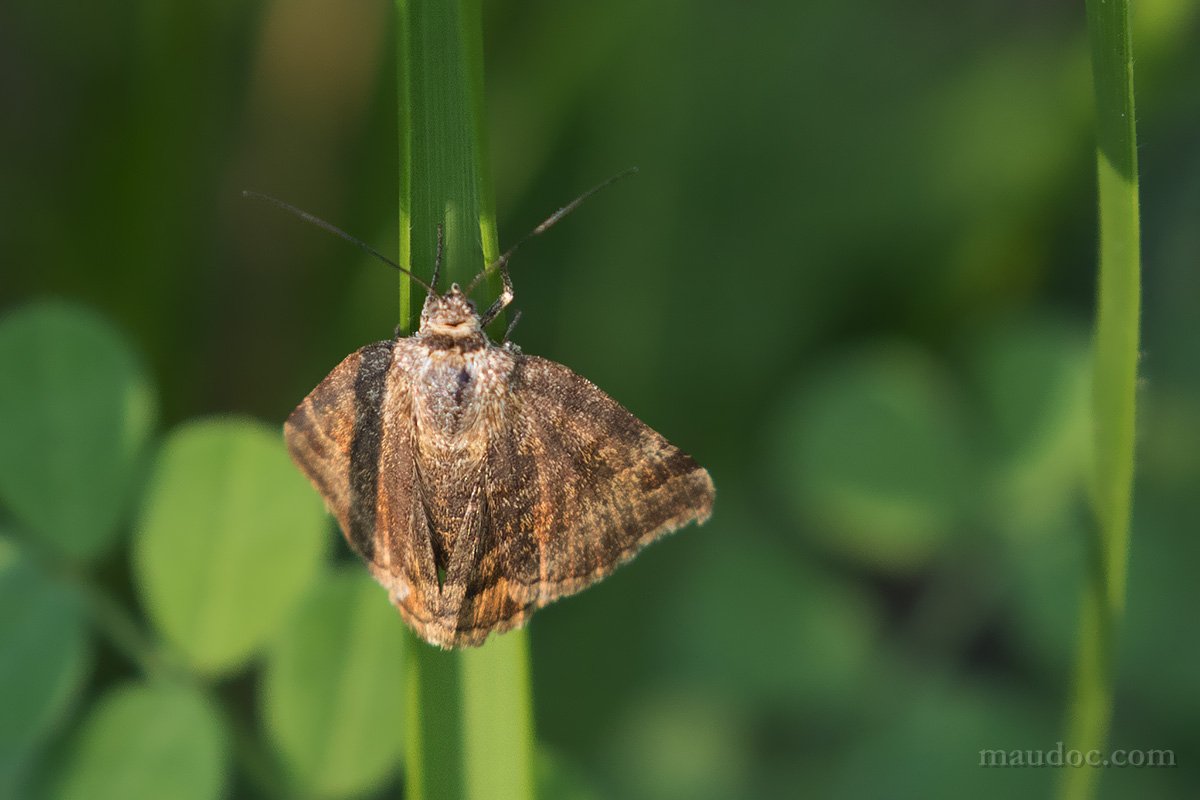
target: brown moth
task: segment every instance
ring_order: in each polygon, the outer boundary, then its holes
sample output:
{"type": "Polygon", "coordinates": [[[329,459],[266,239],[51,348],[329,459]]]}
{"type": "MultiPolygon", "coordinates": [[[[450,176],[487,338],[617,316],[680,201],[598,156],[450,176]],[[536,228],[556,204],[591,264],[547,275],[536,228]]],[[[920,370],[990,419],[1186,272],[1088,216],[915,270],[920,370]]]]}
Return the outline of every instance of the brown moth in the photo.
{"type": "Polygon", "coordinates": [[[321,493],[352,549],[360,555],[408,624],[426,641],[442,647],[478,646],[491,634],[523,625],[534,610],[602,579],[652,541],[690,522],[708,520],[715,494],[706,470],[591,383],[558,363],[521,353],[512,343],[493,344],[483,329],[513,298],[505,264],[511,251],[498,262],[506,290],[481,318],[468,296],[456,283],[441,296],[429,285],[417,334],[369,344],[346,358],[298,405],[284,426],[290,456],[321,493]]]}

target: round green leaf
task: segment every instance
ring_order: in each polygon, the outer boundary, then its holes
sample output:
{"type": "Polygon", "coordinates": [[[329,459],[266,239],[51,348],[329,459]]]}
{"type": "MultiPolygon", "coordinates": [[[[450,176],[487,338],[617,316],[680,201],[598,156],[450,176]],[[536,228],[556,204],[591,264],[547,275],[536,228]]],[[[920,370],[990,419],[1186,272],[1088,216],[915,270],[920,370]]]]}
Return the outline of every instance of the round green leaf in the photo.
{"type": "Polygon", "coordinates": [[[720,516],[692,535],[687,554],[680,559],[679,576],[656,602],[663,617],[659,645],[669,661],[674,679],[709,686],[749,707],[790,707],[856,708],[862,700],[862,686],[874,658],[879,620],[867,597],[848,582],[816,569],[762,533],[772,524],[732,498],[726,499],[720,516]],[[753,546],[747,546],[746,531],[758,534],[753,546]],[[713,591],[714,586],[737,587],[736,591],[713,591]],[[754,619],[764,619],[760,625],[745,624],[754,619]],[[763,609],[770,609],[769,623],[763,616],[763,609]]]}
{"type": "Polygon", "coordinates": [[[947,381],[926,356],[904,345],[882,345],[851,355],[812,379],[793,399],[777,429],[775,476],[802,522],[831,548],[881,567],[902,570],[921,565],[942,543],[966,508],[972,461],[958,404],[947,381]]]}
{"type": "Polygon", "coordinates": [[[134,569],[145,605],[153,622],[197,669],[209,674],[229,671],[241,666],[278,627],[317,574],[325,549],[328,522],[319,497],[289,461],[280,434],[258,423],[230,418],[191,423],[174,431],[165,444],[151,480],[147,501],[134,545],[134,569]]]}
{"type": "Polygon", "coordinates": [[[162,800],[205,800],[222,796],[225,773],[226,741],[217,711],[205,697],[187,686],[163,685],[128,685],[106,693],[86,720],[63,768],[54,796],[63,800],[162,800]]]}
{"type": "Polygon", "coordinates": [[[976,366],[995,465],[996,495],[993,499],[1000,527],[1023,541],[1035,534],[1052,533],[1057,537],[1059,529],[1068,522],[1088,473],[1091,438],[1090,403],[1090,354],[1086,329],[1052,318],[1035,318],[1006,324],[985,334],[976,345],[972,363],[976,366]]]}
{"type": "Polygon", "coordinates": [[[1033,701],[1028,693],[1018,693],[1000,685],[955,684],[902,668],[883,678],[891,689],[876,721],[861,732],[832,767],[831,786],[820,786],[813,796],[847,798],[962,798],[999,799],[1050,796],[1059,770],[1051,768],[1000,768],[981,766],[993,751],[1026,751],[1032,748],[1053,748],[1061,735],[1056,709],[1033,701]]]}
{"type": "Polygon", "coordinates": [[[155,402],[150,385],[127,344],[113,328],[89,311],[63,304],[47,303],[26,307],[0,320],[0,445],[0,500],[28,530],[61,552],[77,558],[95,557],[113,543],[155,415],[155,402]]]}
{"type": "Polygon", "coordinates": [[[381,784],[398,764],[403,751],[405,685],[404,626],[382,589],[360,568],[332,575],[307,598],[279,641],[268,653],[263,680],[263,715],[267,731],[299,785],[313,796],[339,796],[361,793],[381,784]]]}
{"type": "Polygon", "coordinates": [[[46,576],[11,540],[0,535],[0,688],[0,761],[19,757],[34,747],[63,716],[75,699],[87,672],[88,658],[84,616],[78,596],[68,587],[46,576]]]}
{"type": "Polygon", "coordinates": [[[359,567],[330,576],[307,597],[285,632],[267,654],[263,679],[263,714],[266,730],[299,786],[312,796],[339,796],[364,793],[382,783],[400,761],[403,750],[404,706],[404,625],[382,589],[359,567]]]}
{"type": "Polygon", "coordinates": [[[540,746],[536,754],[537,797],[554,798],[558,800],[600,800],[601,796],[582,771],[561,753],[540,746]]]}
{"type": "Polygon", "coordinates": [[[1022,661],[1038,667],[1043,674],[1068,675],[1078,647],[1080,616],[1080,601],[1089,572],[1088,553],[1089,520],[1079,512],[1074,518],[1067,517],[1054,532],[1037,530],[1030,535],[1025,531],[1011,529],[1002,560],[994,565],[995,573],[1005,576],[1006,594],[1009,598],[1008,636],[1017,645],[1022,661]]]}
{"type": "Polygon", "coordinates": [[[610,778],[619,788],[612,796],[634,800],[710,800],[746,796],[753,768],[748,724],[742,712],[716,693],[681,687],[662,687],[630,703],[626,716],[618,725],[602,755],[608,763],[610,778]]]}

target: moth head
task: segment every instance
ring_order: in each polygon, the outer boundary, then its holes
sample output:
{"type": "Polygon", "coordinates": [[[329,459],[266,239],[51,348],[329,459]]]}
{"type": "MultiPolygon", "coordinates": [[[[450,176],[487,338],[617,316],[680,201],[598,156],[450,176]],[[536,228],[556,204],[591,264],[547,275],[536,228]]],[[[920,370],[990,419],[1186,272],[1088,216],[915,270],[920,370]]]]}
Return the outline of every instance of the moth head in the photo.
{"type": "Polygon", "coordinates": [[[421,315],[420,332],[424,334],[438,335],[459,338],[476,335],[480,332],[480,320],[474,304],[462,291],[456,283],[443,295],[429,294],[426,298],[421,315]]]}

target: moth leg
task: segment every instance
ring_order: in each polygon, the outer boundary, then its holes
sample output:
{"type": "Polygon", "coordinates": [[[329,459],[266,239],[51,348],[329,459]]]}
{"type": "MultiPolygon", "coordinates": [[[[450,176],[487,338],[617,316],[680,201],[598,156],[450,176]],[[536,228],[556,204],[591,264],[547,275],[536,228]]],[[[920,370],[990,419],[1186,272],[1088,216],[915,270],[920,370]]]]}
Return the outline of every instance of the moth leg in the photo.
{"type": "Polygon", "coordinates": [[[500,295],[481,317],[480,323],[481,327],[486,327],[511,303],[514,298],[514,291],[507,265],[507,259],[503,259],[499,267],[499,270],[503,285],[503,289],[500,295]]]}
{"type": "Polygon", "coordinates": [[[406,320],[398,324],[394,329],[393,334],[393,339],[401,339],[413,334],[412,322],[419,312],[419,308],[418,311],[411,311],[406,320]]]}
{"type": "Polygon", "coordinates": [[[508,344],[509,340],[514,329],[521,318],[522,312],[519,310],[515,310],[504,334],[503,338],[501,342],[501,346],[508,344]]]}

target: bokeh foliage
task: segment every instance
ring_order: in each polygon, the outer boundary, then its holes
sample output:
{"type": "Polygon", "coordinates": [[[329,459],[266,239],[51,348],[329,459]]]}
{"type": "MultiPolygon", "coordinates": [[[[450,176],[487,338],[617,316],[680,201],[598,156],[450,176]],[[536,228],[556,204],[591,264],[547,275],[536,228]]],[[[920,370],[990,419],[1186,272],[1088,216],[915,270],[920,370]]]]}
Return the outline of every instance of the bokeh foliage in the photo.
{"type": "MultiPolygon", "coordinates": [[[[1052,791],[1052,770],[981,770],[979,748],[1050,749],[1061,736],[1087,530],[1088,337],[1094,297],[1095,207],[1087,54],[1081,9],[1064,4],[560,3],[489,4],[486,28],[488,123],[503,245],[590,184],[633,163],[642,170],[524,250],[514,265],[521,346],[583,373],[710,467],[719,490],[714,520],[653,547],[601,586],[539,613],[530,631],[542,776],[555,797],[1003,797],[1052,791]]],[[[404,671],[400,622],[344,549],[315,498],[286,462],[277,428],[292,406],[345,354],[395,327],[395,275],[338,242],[240,200],[242,187],[276,193],[391,252],[396,238],[396,86],[388,2],[157,5],[105,0],[79,8],[68,26],[50,5],[11,4],[0,11],[4,105],[14,111],[0,133],[0,633],[0,796],[99,796],[101,783],[126,797],[399,794],[404,671]]],[[[1174,749],[1177,769],[1106,770],[1101,796],[1190,796],[1199,786],[1200,640],[1195,631],[1200,415],[1197,260],[1200,210],[1200,33],[1194,4],[1159,0],[1135,5],[1145,260],[1143,387],[1133,545],[1112,746],[1174,749]]]]}
{"type": "Polygon", "coordinates": [[[59,516],[21,519],[0,540],[4,698],[0,795],[81,798],[208,798],[247,792],[279,796],[341,797],[360,793],[395,775],[403,745],[404,635],[382,593],[363,570],[333,569],[326,558],[329,525],[321,501],[290,463],[277,430],[233,415],[179,425],[160,441],[112,434],[133,430],[148,435],[145,377],[131,348],[112,327],[79,308],[57,303],[30,305],[0,320],[0,368],[13,379],[4,392],[5,403],[26,413],[4,415],[0,435],[7,443],[40,436],[39,452],[52,466],[29,479],[11,466],[4,474],[5,499],[14,509],[52,507],[59,516]],[[89,541],[115,546],[130,528],[133,538],[119,556],[129,573],[115,584],[133,597],[114,597],[110,566],[88,566],[75,557],[58,519],[83,518],[95,504],[108,524],[82,529],[89,541]],[[217,681],[258,668],[248,687],[260,684],[257,707],[241,708],[234,689],[217,681]],[[117,654],[134,676],[109,675],[83,696],[89,668],[104,676],[105,662],[117,654]],[[92,476],[141,475],[146,479],[129,481],[97,502],[92,476]],[[96,665],[89,652],[96,637],[116,651],[96,665]],[[80,418],[98,426],[91,436],[72,436],[80,418]],[[54,361],[30,360],[28,351],[55,353],[54,361]],[[145,621],[134,619],[127,606],[143,609],[145,621]],[[106,402],[128,396],[136,402],[106,402]]]}

